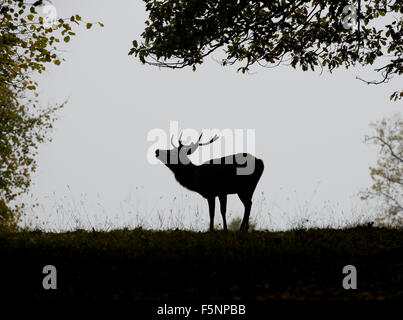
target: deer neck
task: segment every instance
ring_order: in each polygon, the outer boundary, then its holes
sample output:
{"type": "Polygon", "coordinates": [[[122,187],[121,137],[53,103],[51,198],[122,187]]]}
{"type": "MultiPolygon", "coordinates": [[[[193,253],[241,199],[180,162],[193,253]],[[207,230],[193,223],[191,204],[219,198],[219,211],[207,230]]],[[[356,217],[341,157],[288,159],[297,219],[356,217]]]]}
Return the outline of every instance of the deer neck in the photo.
{"type": "Polygon", "coordinates": [[[190,162],[187,164],[172,166],[170,168],[174,174],[177,181],[183,186],[191,190],[195,190],[195,176],[197,168],[197,166],[190,162]]]}

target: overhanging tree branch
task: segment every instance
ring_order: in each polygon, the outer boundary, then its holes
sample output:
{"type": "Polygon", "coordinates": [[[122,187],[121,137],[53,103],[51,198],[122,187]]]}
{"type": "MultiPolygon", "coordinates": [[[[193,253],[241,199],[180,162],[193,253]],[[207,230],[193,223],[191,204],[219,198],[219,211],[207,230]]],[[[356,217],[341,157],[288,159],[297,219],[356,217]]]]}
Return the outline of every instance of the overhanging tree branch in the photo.
{"type": "MultiPolygon", "coordinates": [[[[343,0],[339,1],[325,0],[287,0],[257,1],[245,0],[238,1],[218,0],[187,0],[183,1],[169,0],[162,1],[144,0],[149,17],[140,43],[133,41],[133,48],[129,50],[129,55],[136,55],[142,63],[162,67],[175,68],[196,67],[203,62],[203,58],[211,54],[219,48],[223,48],[225,56],[222,60],[222,65],[242,64],[238,70],[245,72],[255,63],[267,67],[272,67],[285,63],[284,57],[291,60],[290,65],[294,68],[300,68],[305,71],[309,69],[313,70],[317,67],[331,71],[342,66],[348,68],[357,64],[365,65],[373,65],[380,57],[385,58],[391,57],[385,66],[374,70],[382,74],[383,79],[379,81],[367,81],[358,77],[362,81],[371,84],[387,83],[392,77],[401,75],[403,71],[403,44],[402,40],[403,28],[403,3],[399,0],[343,0]],[[358,11],[358,29],[354,31],[343,28],[343,8],[347,5],[357,6],[358,11]],[[373,22],[387,15],[397,17],[393,23],[383,26],[373,22]]],[[[391,100],[400,99],[403,95],[403,91],[393,93],[391,100]]]]}

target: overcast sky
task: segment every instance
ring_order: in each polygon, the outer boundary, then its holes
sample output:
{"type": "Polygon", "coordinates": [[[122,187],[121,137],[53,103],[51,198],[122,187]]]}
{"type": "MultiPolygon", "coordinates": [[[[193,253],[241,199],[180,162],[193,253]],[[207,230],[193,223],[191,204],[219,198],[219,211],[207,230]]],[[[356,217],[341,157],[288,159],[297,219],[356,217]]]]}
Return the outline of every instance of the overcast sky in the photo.
{"type": "MultiPolygon", "coordinates": [[[[143,225],[154,228],[176,226],[205,230],[208,225],[207,201],[180,186],[166,167],[152,164],[147,160],[147,153],[153,142],[146,139],[150,131],[157,128],[169,133],[170,121],[178,121],[180,129],[192,128],[198,131],[205,129],[255,129],[255,154],[265,162],[265,171],[255,192],[252,216],[264,227],[276,229],[290,227],[306,218],[314,225],[352,221],[358,217],[373,214],[373,209],[360,201],[357,193],[370,185],[368,166],[376,164],[376,147],[362,143],[365,135],[370,133],[369,123],[399,111],[399,103],[390,103],[388,97],[399,85],[396,80],[387,85],[371,87],[354,78],[358,75],[372,80],[377,76],[360,69],[338,70],[331,74],[327,72],[304,72],[285,66],[269,69],[255,67],[250,74],[236,73],[236,67],[223,68],[209,56],[196,72],[189,70],[169,70],[143,65],[128,53],[134,39],[140,40],[146,18],[143,1],[68,0],[52,0],[60,17],[68,17],[78,12],[86,21],[101,21],[106,27],[86,30],[84,25],[77,29],[77,34],[64,49],[63,55],[67,61],[59,67],[51,66],[41,78],[40,100],[46,106],[69,99],[55,126],[53,143],[42,146],[38,158],[39,168],[33,179],[32,197],[42,205],[30,215],[36,215],[51,229],[85,226],[110,227],[143,225]]],[[[240,216],[243,212],[242,204],[236,196],[231,196],[228,201],[230,218],[240,216]]],[[[221,215],[216,211],[216,223],[221,224],[221,215]]]]}

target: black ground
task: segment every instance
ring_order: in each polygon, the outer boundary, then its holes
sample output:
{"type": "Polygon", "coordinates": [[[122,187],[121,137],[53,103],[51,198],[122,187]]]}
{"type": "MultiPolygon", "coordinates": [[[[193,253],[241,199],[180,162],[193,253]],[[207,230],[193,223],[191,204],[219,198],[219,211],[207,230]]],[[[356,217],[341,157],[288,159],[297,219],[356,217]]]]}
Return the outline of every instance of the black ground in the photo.
{"type": "Polygon", "coordinates": [[[0,233],[0,247],[2,287],[2,295],[11,300],[114,300],[146,300],[151,299],[178,300],[245,300],[266,299],[270,300],[299,299],[394,299],[403,300],[403,230],[371,227],[358,227],[342,230],[323,229],[313,230],[296,230],[284,232],[254,232],[243,234],[236,232],[222,232],[202,233],[182,231],[149,231],[140,229],[105,232],[78,231],[60,234],[39,232],[0,233]],[[345,290],[341,284],[345,276],[342,272],[344,265],[354,265],[357,270],[357,290],[345,290]],[[57,290],[43,290],[42,281],[45,276],[42,272],[45,265],[54,265],[57,270],[57,290]]]}

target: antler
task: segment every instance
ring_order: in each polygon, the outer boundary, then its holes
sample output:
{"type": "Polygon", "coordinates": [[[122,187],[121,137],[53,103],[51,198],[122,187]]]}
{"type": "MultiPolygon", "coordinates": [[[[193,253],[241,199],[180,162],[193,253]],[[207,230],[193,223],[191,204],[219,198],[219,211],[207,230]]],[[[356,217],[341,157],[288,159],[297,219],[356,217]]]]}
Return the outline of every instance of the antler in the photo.
{"type": "Polygon", "coordinates": [[[195,150],[198,146],[202,146],[210,144],[215,141],[219,138],[217,135],[217,134],[207,142],[201,143],[200,141],[202,137],[203,133],[201,133],[196,143],[190,143],[189,145],[185,145],[183,144],[181,139],[182,137],[182,131],[181,133],[178,140],[179,146],[177,147],[175,145],[173,142],[173,136],[171,136],[171,142],[174,147],[178,148],[182,148],[183,147],[195,150]]]}
{"type": "Polygon", "coordinates": [[[174,145],[176,144],[173,143],[173,134],[171,137],[171,143],[175,148],[179,148],[183,147],[182,140],[181,142],[182,133],[181,131],[181,133],[178,140],[179,145],[178,147],[174,145]]]}
{"type": "Polygon", "coordinates": [[[210,144],[215,141],[219,138],[217,135],[217,134],[207,142],[203,143],[200,143],[201,138],[203,134],[202,132],[196,144],[199,146],[207,145],[210,144]]]}

